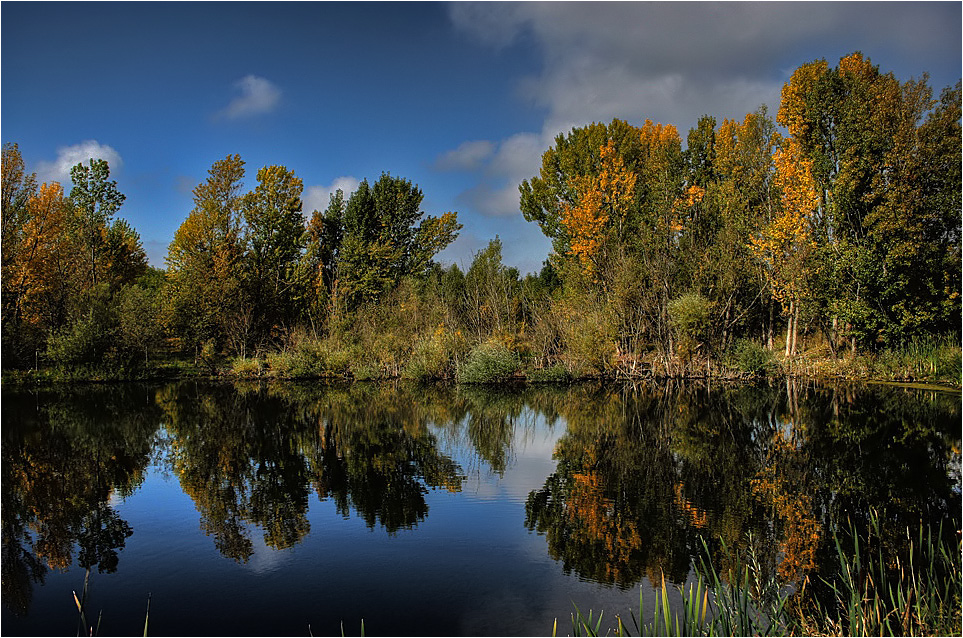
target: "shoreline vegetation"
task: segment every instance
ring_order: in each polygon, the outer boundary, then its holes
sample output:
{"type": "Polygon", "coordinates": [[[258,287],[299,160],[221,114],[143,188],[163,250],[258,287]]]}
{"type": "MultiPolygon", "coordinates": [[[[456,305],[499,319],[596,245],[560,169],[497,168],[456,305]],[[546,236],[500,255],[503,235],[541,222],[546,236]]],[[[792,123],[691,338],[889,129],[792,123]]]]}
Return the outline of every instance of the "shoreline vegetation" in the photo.
{"type": "Polygon", "coordinates": [[[304,340],[291,348],[259,357],[200,357],[193,361],[182,358],[160,359],[130,368],[47,368],[3,371],[3,385],[91,382],[115,382],[190,379],[222,380],[297,381],[314,380],[326,382],[385,381],[444,382],[463,384],[531,383],[569,383],[589,381],[626,382],[665,379],[701,381],[769,382],[791,378],[824,383],[843,382],[890,383],[929,389],[961,391],[961,347],[954,337],[929,339],[902,349],[829,358],[818,349],[801,353],[789,361],[759,345],[744,342],[718,360],[667,361],[655,359],[636,361],[632,371],[614,367],[599,374],[574,371],[561,364],[539,368],[502,342],[486,342],[459,357],[451,352],[437,354],[434,369],[425,360],[425,352],[414,351],[391,370],[369,363],[352,348],[340,349],[322,341],[304,340]]]}
{"type": "MultiPolygon", "coordinates": [[[[869,529],[860,534],[852,524],[839,526],[831,532],[839,563],[831,574],[807,576],[802,584],[792,588],[783,587],[749,550],[746,556],[725,555],[726,570],[718,569],[711,559],[702,558],[694,569],[695,581],[675,588],[672,598],[663,577],[651,611],[646,609],[640,592],[638,615],[631,609],[628,619],[615,614],[615,624],[603,635],[630,636],[959,636],[961,631],[960,593],[963,582],[960,536],[924,525],[915,530],[906,528],[905,545],[895,552],[883,550],[879,512],[870,514],[869,529]],[[814,593],[822,588],[823,600],[814,593]]],[[[571,616],[572,636],[599,636],[604,612],[584,614],[576,605],[571,616]]],[[[558,620],[551,635],[558,635],[558,620]]]]}
{"type": "Polygon", "coordinates": [[[16,144],[4,144],[2,171],[2,366],[4,382],[107,380],[183,377],[455,380],[460,383],[533,382],[587,379],[794,377],[936,383],[960,388],[961,268],[961,84],[945,88],[936,98],[925,77],[901,82],[857,52],[842,58],[834,68],[822,59],[800,66],[785,85],[775,119],[763,107],[739,120],[704,115],[685,138],[670,124],[593,123],[559,135],[543,154],[539,174],[519,184],[519,212],[552,240],[552,251],[539,272],[524,274],[504,264],[498,236],[476,253],[467,269],[435,260],[463,228],[455,211],[429,216],[421,209],[424,193],[407,179],[385,173],[351,193],[334,192],[326,210],[302,211],[303,181],[283,165],[261,167],[251,190],[238,154],[216,161],[193,191],[194,205],[172,238],[163,270],[149,266],[139,235],[119,214],[125,199],[102,158],[72,168],[72,188],[39,182],[27,169],[16,144]]]}

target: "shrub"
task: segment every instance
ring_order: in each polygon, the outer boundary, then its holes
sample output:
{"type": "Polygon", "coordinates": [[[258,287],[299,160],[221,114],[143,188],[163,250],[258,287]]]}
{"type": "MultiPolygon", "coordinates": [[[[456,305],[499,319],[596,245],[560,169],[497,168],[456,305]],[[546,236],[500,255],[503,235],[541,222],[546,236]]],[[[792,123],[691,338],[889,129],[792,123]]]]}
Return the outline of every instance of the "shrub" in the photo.
{"type": "Polygon", "coordinates": [[[328,342],[302,335],[291,341],[285,351],[277,353],[269,353],[265,360],[272,375],[284,378],[313,378],[346,375],[353,357],[351,351],[328,342]]]}
{"type": "Polygon", "coordinates": [[[417,342],[411,355],[402,372],[402,377],[407,379],[416,380],[439,379],[447,375],[450,368],[450,359],[444,343],[444,330],[440,329],[429,336],[423,338],[417,342]]]}
{"type": "Polygon", "coordinates": [[[457,377],[458,383],[491,383],[511,377],[519,367],[520,363],[517,354],[499,341],[488,341],[477,346],[470,352],[464,365],[459,368],[457,377]]]}
{"type": "Polygon", "coordinates": [[[763,346],[749,339],[739,339],[728,349],[724,362],[726,366],[739,372],[755,376],[764,376],[773,370],[776,365],[776,360],[772,352],[768,350],[763,346]]]}
{"type": "Polygon", "coordinates": [[[260,359],[254,358],[238,357],[231,360],[231,373],[235,376],[241,378],[256,378],[262,376],[264,369],[264,364],[260,359]]]}
{"type": "Polygon", "coordinates": [[[572,380],[572,376],[564,366],[559,363],[554,366],[533,370],[526,375],[529,382],[538,383],[564,383],[572,380]]]}
{"type": "Polygon", "coordinates": [[[684,358],[688,358],[695,354],[696,350],[707,341],[707,334],[710,322],[711,302],[697,293],[690,292],[670,301],[667,308],[670,326],[677,339],[677,348],[680,355],[684,358]]]}
{"type": "Polygon", "coordinates": [[[616,362],[616,349],[617,321],[598,301],[584,298],[562,302],[559,309],[560,317],[560,331],[563,336],[564,349],[562,355],[568,369],[573,370],[577,375],[590,374],[608,374],[614,369],[616,362]]]}

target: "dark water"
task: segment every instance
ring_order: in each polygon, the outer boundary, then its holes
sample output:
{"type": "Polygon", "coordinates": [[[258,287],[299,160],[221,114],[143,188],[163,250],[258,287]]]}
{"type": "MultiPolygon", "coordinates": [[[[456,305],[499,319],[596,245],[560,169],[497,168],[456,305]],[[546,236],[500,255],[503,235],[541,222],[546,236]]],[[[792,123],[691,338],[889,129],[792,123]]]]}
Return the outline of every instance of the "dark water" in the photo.
{"type": "Polygon", "coordinates": [[[99,635],[141,635],[150,595],[149,629],[152,635],[333,635],[360,633],[362,618],[366,635],[546,635],[558,617],[560,634],[569,633],[571,608],[606,610],[606,620],[637,608],[640,592],[651,610],[655,581],[685,582],[706,541],[714,560],[725,563],[721,547],[755,552],[786,584],[833,568],[832,530],[840,520],[863,526],[875,509],[884,521],[884,542],[897,543],[922,520],[958,529],[960,510],[960,394],[893,387],[674,385],[466,388],[358,384],[336,388],[319,384],[223,385],[180,384],[114,385],[35,391],[2,390],[2,634],[7,635],[77,635],[79,619],[72,592],[81,596],[88,578],[87,625],[100,624],[99,635]]]}

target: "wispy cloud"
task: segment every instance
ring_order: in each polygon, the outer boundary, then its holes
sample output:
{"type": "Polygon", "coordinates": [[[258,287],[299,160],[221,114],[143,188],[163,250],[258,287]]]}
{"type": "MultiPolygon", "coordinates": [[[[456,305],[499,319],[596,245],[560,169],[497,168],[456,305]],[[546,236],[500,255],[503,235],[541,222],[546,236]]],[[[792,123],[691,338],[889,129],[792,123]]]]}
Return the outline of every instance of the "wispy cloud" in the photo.
{"type": "Polygon", "coordinates": [[[479,182],[458,196],[458,201],[467,205],[477,212],[490,217],[505,217],[519,214],[519,197],[518,186],[521,181],[537,174],[540,164],[541,155],[552,141],[552,137],[534,133],[519,133],[499,142],[486,140],[466,142],[456,148],[441,155],[434,164],[437,170],[459,170],[478,173],[479,182]]]}
{"type": "Polygon", "coordinates": [[[330,185],[319,185],[309,186],[305,189],[302,197],[303,207],[303,211],[306,215],[310,215],[314,210],[324,211],[330,203],[330,198],[338,189],[342,190],[346,200],[357,188],[361,181],[352,176],[342,176],[337,178],[330,185]]]}
{"type": "Polygon", "coordinates": [[[232,100],[225,109],[219,112],[219,116],[231,120],[244,118],[271,112],[278,105],[281,95],[280,89],[267,79],[253,75],[248,75],[235,83],[235,87],[240,91],[240,95],[232,100]]]}
{"type": "Polygon", "coordinates": [[[464,141],[458,147],[443,154],[436,159],[435,166],[438,170],[447,171],[471,171],[482,167],[486,161],[492,157],[495,149],[495,144],[489,140],[464,141]]]}
{"type": "Polygon", "coordinates": [[[107,161],[112,173],[120,169],[123,164],[120,154],[110,146],[101,144],[95,140],[87,140],[75,145],[59,147],[57,151],[57,159],[50,161],[39,161],[35,169],[39,180],[43,182],[59,182],[69,192],[71,183],[70,170],[79,163],[88,163],[90,159],[102,159],[107,161]]]}

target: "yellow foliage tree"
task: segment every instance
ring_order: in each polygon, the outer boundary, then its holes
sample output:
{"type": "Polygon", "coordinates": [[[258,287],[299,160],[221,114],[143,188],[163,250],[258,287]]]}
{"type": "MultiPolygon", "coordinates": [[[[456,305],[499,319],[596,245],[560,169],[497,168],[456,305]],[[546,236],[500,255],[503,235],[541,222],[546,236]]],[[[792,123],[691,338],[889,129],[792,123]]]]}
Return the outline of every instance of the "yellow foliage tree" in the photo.
{"type": "Polygon", "coordinates": [[[14,310],[17,315],[17,323],[27,330],[47,330],[60,325],[66,319],[68,295],[75,282],[71,278],[76,268],[74,263],[79,255],[80,245],[71,245],[69,234],[65,231],[70,223],[70,203],[64,196],[62,187],[55,182],[51,184],[42,184],[37,193],[31,196],[27,203],[27,221],[24,225],[20,250],[10,268],[18,305],[14,310]]]}
{"type": "Polygon", "coordinates": [[[773,296],[778,300],[788,318],[786,346],[786,356],[795,354],[800,303],[804,295],[807,261],[814,246],[811,229],[811,219],[819,206],[819,199],[812,173],[812,162],[804,157],[800,148],[793,138],[784,147],[776,151],[774,158],[775,169],[774,185],[780,193],[781,209],[758,235],[750,238],[750,248],[754,255],[763,262],[773,296]]]}

